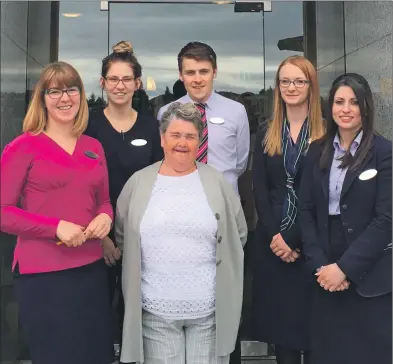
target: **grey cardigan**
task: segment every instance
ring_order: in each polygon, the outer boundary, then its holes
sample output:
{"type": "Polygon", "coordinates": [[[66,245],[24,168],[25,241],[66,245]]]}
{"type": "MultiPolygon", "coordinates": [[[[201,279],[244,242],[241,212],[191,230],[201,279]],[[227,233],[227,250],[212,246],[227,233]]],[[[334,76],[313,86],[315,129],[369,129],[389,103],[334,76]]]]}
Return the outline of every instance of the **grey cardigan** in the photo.
{"type": "MultiPolygon", "coordinates": [[[[218,222],[216,253],[216,334],[217,356],[227,356],[234,350],[240,322],[243,292],[243,248],[247,238],[247,226],[239,198],[221,174],[213,168],[205,164],[197,163],[198,171],[210,206],[218,222]]],[[[140,224],[146,209],[162,162],[158,162],[134,174],[125,185],[118,199],[115,228],[116,241],[123,254],[122,286],[125,303],[125,312],[121,358],[122,362],[144,362],[142,331],[141,282],[141,261],[140,224]]]]}

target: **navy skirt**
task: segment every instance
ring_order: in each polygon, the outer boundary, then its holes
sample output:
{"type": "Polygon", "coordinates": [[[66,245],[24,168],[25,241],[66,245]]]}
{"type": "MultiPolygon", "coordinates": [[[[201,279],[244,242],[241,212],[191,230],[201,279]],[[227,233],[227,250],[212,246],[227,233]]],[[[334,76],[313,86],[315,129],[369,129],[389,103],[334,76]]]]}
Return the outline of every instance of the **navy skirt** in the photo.
{"type": "Polygon", "coordinates": [[[19,308],[20,322],[28,344],[33,364],[108,364],[114,361],[111,307],[107,282],[107,270],[103,259],[88,265],[63,271],[34,274],[17,275],[15,279],[15,285],[19,308]]]}
{"type": "Polygon", "coordinates": [[[274,344],[295,350],[309,350],[309,331],[313,276],[306,269],[303,255],[294,263],[285,263],[270,250],[270,243],[262,226],[258,222],[253,247],[253,287],[252,296],[253,304],[253,340],[274,344]]]}
{"type": "MultiPolygon", "coordinates": [[[[315,282],[313,294],[313,303],[311,323],[311,364],[392,364],[392,295],[388,294],[372,298],[364,298],[357,294],[356,289],[353,283],[348,290],[341,292],[327,292],[315,282]]],[[[344,229],[339,216],[329,218],[329,225],[330,243],[332,254],[331,261],[337,261],[347,248],[344,229]]]]}

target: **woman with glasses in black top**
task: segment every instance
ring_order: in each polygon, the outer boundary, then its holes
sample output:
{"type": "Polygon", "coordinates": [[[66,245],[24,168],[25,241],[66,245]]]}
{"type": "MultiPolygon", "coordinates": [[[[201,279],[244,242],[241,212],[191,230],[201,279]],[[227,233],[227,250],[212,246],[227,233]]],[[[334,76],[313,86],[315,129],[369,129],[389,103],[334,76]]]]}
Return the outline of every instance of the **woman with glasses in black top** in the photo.
{"type": "MultiPolygon", "coordinates": [[[[92,110],[90,113],[88,127],[85,134],[95,138],[100,141],[104,149],[108,166],[110,197],[115,212],[117,199],[125,183],[135,172],[162,159],[163,157],[157,120],[150,116],[141,114],[132,108],[133,95],[141,85],[142,68],[134,54],[130,43],[122,41],[112,47],[113,52],[102,61],[101,86],[106,92],[108,100],[107,108],[92,110]]],[[[124,313],[124,304],[121,289],[121,266],[120,251],[117,249],[113,231],[108,235],[102,242],[105,261],[108,266],[110,291],[113,301],[116,285],[119,289],[120,295],[117,310],[121,332],[124,313]]]]}

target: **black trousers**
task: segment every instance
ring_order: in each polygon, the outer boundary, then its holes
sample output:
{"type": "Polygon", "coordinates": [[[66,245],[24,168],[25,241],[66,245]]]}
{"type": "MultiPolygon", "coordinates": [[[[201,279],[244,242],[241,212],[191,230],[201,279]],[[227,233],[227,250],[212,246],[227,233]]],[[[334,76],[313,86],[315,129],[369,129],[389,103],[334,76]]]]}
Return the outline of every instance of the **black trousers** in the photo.
{"type": "Polygon", "coordinates": [[[230,364],[240,364],[241,362],[241,350],[240,337],[238,334],[235,349],[231,354],[230,357],[230,364]]]}
{"type": "Polygon", "coordinates": [[[116,294],[116,289],[118,292],[118,299],[116,303],[115,310],[117,318],[118,327],[115,328],[115,333],[119,333],[119,341],[121,345],[123,327],[124,315],[125,308],[124,303],[124,299],[122,291],[122,260],[117,261],[115,266],[109,267],[107,268],[108,276],[108,281],[110,296],[110,301],[112,305],[116,294]]]}

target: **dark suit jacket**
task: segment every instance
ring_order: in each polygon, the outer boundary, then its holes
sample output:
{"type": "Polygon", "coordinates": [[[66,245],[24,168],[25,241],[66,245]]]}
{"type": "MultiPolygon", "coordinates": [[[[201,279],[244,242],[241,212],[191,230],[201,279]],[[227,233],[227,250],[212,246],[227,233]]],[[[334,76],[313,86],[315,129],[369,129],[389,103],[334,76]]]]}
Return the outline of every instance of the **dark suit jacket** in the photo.
{"type": "MultiPolygon", "coordinates": [[[[346,241],[349,247],[336,263],[349,279],[358,286],[358,292],[364,290],[364,295],[372,295],[378,291],[391,291],[391,249],[385,249],[388,244],[392,242],[392,143],[380,136],[375,135],[373,146],[363,162],[355,171],[348,170],[343,185],[340,202],[341,218],[345,231],[346,241]],[[378,170],[376,176],[367,180],[359,179],[360,173],[370,169],[378,170]]],[[[330,253],[328,225],[329,187],[329,178],[330,170],[321,170],[319,165],[323,142],[317,141],[310,146],[305,162],[300,194],[300,222],[304,253],[308,264],[314,272],[320,266],[332,263],[329,259],[330,253]]]]}
{"type": "MultiPolygon", "coordinates": [[[[284,160],[283,155],[276,155],[271,157],[265,153],[262,144],[264,138],[267,130],[267,121],[261,125],[256,137],[255,151],[253,157],[253,166],[252,170],[253,180],[253,189],[255,204],[258,216],[258,224],[262,226],[264,234],[268,241],[269,245],[274,235],[280,233],[288,246],[292,249],[298,248],[301,243],[299,222],[298,218],[290,229],[280,232],[280,227],[282,216],[282,211],[287,192],[286,184],[287,178],[284,166],[284,160]]],[[[299,193],[302,171],[302,167],[304,156],[301,156],[300,166],[295,179],[294,188],[297,194],[299,193]]]]}

